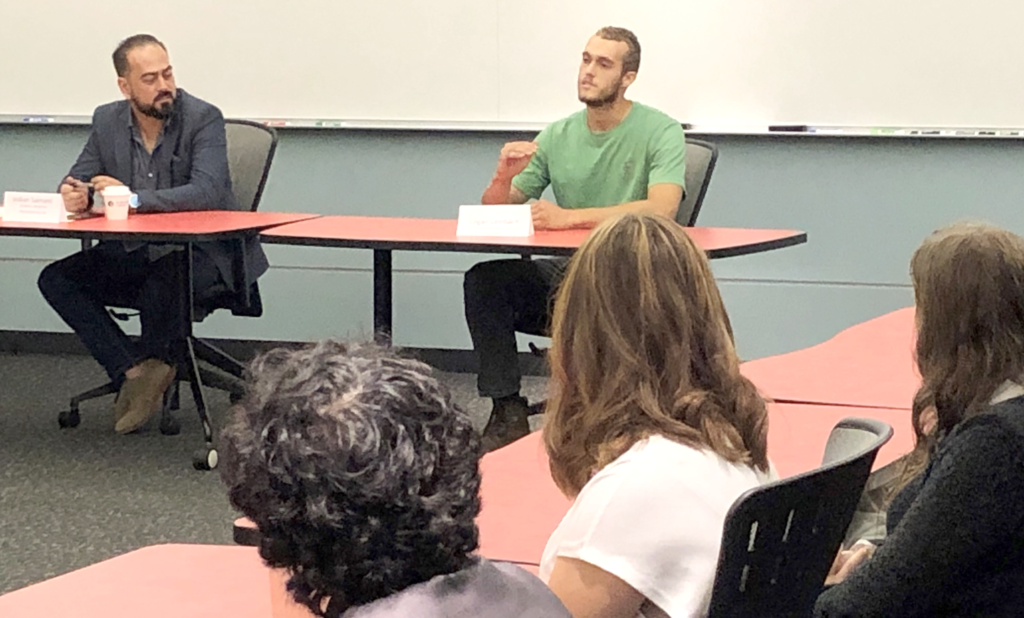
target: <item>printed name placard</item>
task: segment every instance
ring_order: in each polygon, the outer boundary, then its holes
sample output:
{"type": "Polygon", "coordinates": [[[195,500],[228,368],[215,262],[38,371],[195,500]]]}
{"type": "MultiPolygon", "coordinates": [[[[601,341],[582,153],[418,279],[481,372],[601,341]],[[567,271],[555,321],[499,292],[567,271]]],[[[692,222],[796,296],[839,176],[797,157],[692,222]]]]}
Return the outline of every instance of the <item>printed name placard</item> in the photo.
{"type": "Polygon", "coordinates": [[[44,223],[57,223],[69,221],[69,215],[65,208],[62,196],[58,193],[43,193],[6,191],[4,195],[2,216],[5,221],[44,223]]]}
{"type": "Polygon", "coordinates": [[[528,237],[534,234],[531,208],[531,204],[512,204],[508,205],[460,205],[456,235],[461,236],[518,237],[528,237]]]}

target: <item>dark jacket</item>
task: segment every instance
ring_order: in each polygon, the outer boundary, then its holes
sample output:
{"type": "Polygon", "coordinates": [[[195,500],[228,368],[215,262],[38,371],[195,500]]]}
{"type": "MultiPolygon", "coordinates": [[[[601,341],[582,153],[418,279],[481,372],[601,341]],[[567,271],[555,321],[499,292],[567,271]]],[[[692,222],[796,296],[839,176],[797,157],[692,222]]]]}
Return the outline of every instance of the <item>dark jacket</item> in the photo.
{"type": "MultiPolygon", "coordinates": [[[[156,152],[155,166],[159,169],[170,169],[170,174],[161,174],[157,190],[138,190],[139,213],[211,210],[241,210],[234,197],[228,166],[224,117],[216,107],[178,88],[175,104],[175,113],[165,124],[162,146],[156,152]]],[[[93,114],[91,133],[85,146],[68,175],[85,182],[97,175],[109,175],[130,186],[132,178],[132,155],[131,110],[127,99],[99,106],[93,114]]],[[[234,241],[204,242],[195,246],[209,257],[231,289],[238,289],[234,274],[234,261],[242,257],[238,253],[239,243],[234,241]]],[[[269,266],[258,239],[245,242],[244,255],[246,285],[251,285],[269,266]]]]}
{"type": "Polygon", "coordinates": [[[829,589],[818,598],[815,613],[816,618],[970,616],[1000,617],[1024,615],[1024,397],[1018,397],[992,406],[985,412],[960,423],[941,440],[926,470],[894,499],[888,511],[889,535],[870,560],[855,570],[845,581],[829,589]]]}

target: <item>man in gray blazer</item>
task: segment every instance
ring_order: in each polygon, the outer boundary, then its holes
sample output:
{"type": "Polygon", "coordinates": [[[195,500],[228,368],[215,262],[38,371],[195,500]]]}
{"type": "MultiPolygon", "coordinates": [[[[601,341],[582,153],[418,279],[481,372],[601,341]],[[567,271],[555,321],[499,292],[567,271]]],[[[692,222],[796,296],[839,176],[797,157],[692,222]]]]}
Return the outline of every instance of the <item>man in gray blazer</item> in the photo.
{"type": "MultiPolygon", "coordinates": [[[[240,209],[233,196],[227,158],[224,118],[218,108],[177,88],[165,46],[153,36],[141,34],[125,39],[113,53],[118,85],[125,99],[98,107],[93,116],[91,133],[83,150],[60,188],[67,210],[75,212],[89,211],[103,189],[117,185],[129,186],[134,213],[240,209]]],[[[180,314],[188,308],[177,286],[174,248],[153,243],[108,241],[48,265],[39,276],[39,287],[47,301],[78,336],[120,389],[115,405],[115,430],[126,434],[142,427],[157,410],[175,373],[172,347],[180,314]],[[141,343],[137,346],[117,325],[106,310],[107,306],[139,307],[142,330],[141,343]]],[[[269,266],[256,239],[244,245],[244,280],[236,280],[235,263],[243,257],[236,242],[197,243],[193,263],[194,288],[197,298],[221,291],[233,291],[252,284],[269,266]]]]}

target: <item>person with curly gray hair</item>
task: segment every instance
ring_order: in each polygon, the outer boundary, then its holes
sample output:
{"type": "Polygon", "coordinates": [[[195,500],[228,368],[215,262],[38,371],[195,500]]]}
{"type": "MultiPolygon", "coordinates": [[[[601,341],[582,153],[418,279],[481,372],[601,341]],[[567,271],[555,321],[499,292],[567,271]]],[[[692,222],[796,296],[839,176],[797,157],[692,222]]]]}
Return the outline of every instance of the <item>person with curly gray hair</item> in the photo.
{"type": "Polygon", "coordinates": [[[288,570],[290,595],[317,616],[355,618],[405,616],[569,617],[567,610],[540,580],[515,566],[487,561],[472,555],[478,545],[478,531],[474,521],[480,509],[479,435],[426,365],[379,346],[325,342],[300,350],[273,349],[252,362],[250,389],[223,432],[225,463],[222,472],[231,504],[255,522],[261,536],[259,553],[269,566],[288,570]]]}

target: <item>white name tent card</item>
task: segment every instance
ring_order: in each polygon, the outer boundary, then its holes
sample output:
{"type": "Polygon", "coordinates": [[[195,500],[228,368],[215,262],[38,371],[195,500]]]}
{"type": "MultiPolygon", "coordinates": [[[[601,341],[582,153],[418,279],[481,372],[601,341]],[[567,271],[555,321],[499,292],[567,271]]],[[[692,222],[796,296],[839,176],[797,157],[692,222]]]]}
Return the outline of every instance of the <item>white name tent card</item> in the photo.
{"type": "Polygon", "coordinates": [[[69,221],[71,216],[65,208],[62,196],[58,193],[42,193],[6,191],[4,195],[2,216],[5,221],[40,223],[57,223],[69,221]]]}
{"type": "Polygon", "coordinates": [[[460,205],[456,234],[458,236],[503,237],[528,237],[534,234],[531,204],[512,204],[508,205],[460,205]]]}

